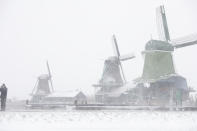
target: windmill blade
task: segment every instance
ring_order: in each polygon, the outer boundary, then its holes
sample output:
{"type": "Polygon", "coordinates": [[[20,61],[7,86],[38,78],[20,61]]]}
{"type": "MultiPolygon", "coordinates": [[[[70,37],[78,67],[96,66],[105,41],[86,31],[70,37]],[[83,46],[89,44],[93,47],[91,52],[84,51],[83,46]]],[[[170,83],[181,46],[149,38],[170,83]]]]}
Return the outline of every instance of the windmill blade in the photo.
{"type": "Polygon", "coordinates": [[[48,61],[46,62],[47,66],[48,72],[49,77],[51,77],[51,72],[49,66],[48,61]]]}
{"type": "Polygon", "coordinates": [[[115,56],[117,56],[120,68],[122,74],[123,80],[126,84],[126,80],[125,75],[123,69],[122,64],[120,60],[120,54],[118,46],[116,37],[115,36],[114,34],[113,37],[113,44],[115,56]]]}
{"type": "Polygon", "coordinates": [[[37,80],[32,91],[31,95],[33,95],[37,92],[36,91],[38,85],[38,81],[40,80],[37,80]]]}
{"type": "Polygon", "coordinates": [[[120,56],[119,60],[120,58],[120,61],[124,61],[135,58],[135,55],[133,54],[129,54],[125,55],[120,56]]]}
{"type": "Polygon", "coordinates": [[[170,37],[168,28],[166,16],[164,6],[162,5],[163,6],[159,6],[156,10],[156,15],[157,27],[159,38],[160,40],[165,41],[170,41],[170,37]]]}
{"type": "Polygon", "coordinates": [[[124,82],[126,83],[127,82],[125,76],[123,69],[122,64],[123,63],[119,62],[120,67],[123,79],[124,82]]]}
{"type": "Polygon", "coordinates": [[[174,45],[175,48],[180,48],[193,45],[197,44],[197,40],[195,41],[193,41],[180,44],[174,45]]]}
{"type": "Polygon", "coordinates": [[[173,46],[176,48],[180,48],[193,45],[196,44],[197,44],[197,34],[194,34],[184,37],[176,39],[175,39],[171,41],[173,46]]]}
{"type": "Polygon", "coordinates": [[[51,82],[52,93],[54,91],[52,79],[50,68],[47,60],[47,66],[49,78],[50,84],[51,82]]]}
{"type": "Polygon", "coordinates": [[[112,39],[113,37],[113,44],[115,56],[117,56],[119,60],[120,54],[117,42],[115,35],[113,35],[112,39]]]}

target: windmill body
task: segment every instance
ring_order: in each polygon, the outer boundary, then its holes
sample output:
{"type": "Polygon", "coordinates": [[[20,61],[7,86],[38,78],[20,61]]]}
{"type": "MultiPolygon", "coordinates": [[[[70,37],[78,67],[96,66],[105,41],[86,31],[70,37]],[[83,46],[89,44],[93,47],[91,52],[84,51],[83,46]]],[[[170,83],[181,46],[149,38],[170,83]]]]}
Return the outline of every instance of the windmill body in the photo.
{"type": "Polygon", "coordinates": [[[150,81],[151,80],[159,79],[161,77],[168,75],[175,74],[175,70],[174,66],[172,53],[174,50],[173,46],[170,44],[166,42],[157,40],[150,40],[146,45],[145,50],[143,53],[145,56],[144,67],[142,77],[142,79],[150,81]]]}
{"type": "Polygon", "coordinates": [[[117,57],[112,57],[108,58],[106,61],[105,59],[103,73],[101,78],[99,82],[99,84],[105,88],[106,87],[107,89],[108,85],[111,85],[111,87],[119,87],[123,85],[123,80],[122,78],[120,69],[119,64],[117,57]]]}
{"type": "Polygon", "coordinates": [[[49,83],[50,77],[49,78],[48,74],[46,74],[39,76],[38,79],[37,89],[35,93],[35,94],[40,95],[47,95],[51,93],[51,89],[50,91],[51,88],[49,83]]]}
{"type": "Polygon", "coordinates": [[[98,89],[95,95],[96,101],[99,103],[109,103],[109,98],[110,100],[109,94],[113,93],[116,90],[122,86],[123,86],[123,81],[120,70],[118,59],[115,57],[111,57],[106,60],[105,59],[103,73],[101,78],[98,83],[99,84],[94,85],[94,87],[98,88],[98,89]]]}
{"type": "Polygon", "coordinates": [[[138,81],[137,84],[138,90],[138,94],[140,97],[142,101],[146,101],[147,104],[160,104],[165,105],[170,104],[169,101],[173,101],[181,104],[184,99],[185,101],[188,97],[189,91],[186,79],[182,76],[178,75],[175,69],[173,58],[173,52],[178,48],[184,47],[192,45],[197,44],[197,36],[195,35],[191,37],[186,37],[184,41],[183,39],[171,40],[168,29],[166,16],[164,8],[164,6],[159,6],[156,11],[157,17],[158,32],[160,40],[151,40],[146,43],[145,49],[146,50],[141,53],[145,56],[143,72],[141,77],[138,81]]]}

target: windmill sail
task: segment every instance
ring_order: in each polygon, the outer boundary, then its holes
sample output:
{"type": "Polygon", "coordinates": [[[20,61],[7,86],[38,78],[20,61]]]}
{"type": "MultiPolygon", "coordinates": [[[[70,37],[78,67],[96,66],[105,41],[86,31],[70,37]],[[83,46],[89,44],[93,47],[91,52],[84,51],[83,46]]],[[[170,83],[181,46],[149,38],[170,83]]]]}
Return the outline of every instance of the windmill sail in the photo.
{"type": "Polygon", "coordinates": [[[170,39],[170,37],[168,27],[165,11],[164,6],[160,6],[156,9],[157,21],[157,26],[159,37],[160,40],[170,42],[174,47],[175,48],[180,48],[192,45],[197,44],[197,34],[195,34],[188,36],[180,38],[173,40],[170,39]]]}
{"type": "Polygon", "coordinates": [[[37,83],[38,85],[38,80],[37,80],[35,85],[32,91],[31,95],[34,95],[36,91],[37,83]]]}
{"type": "Polygon", "coordinates": [[[49,66],[48,61],[46,62],[47,66],[48,72],[49,77],[51,77],[51,72],[49,66]]]}
{"type": "Polygon", "coordinates": [[[184,37],[172,40],[172,43],[175,48],[180,48],[193,45],[196,44],[197,44],[197,34],[192,34],[194,35],[191,35],[184,37]]]}
{"type": "Polygon", "coordinates": [[[114,52],[118,59],[118,61],[121,71],[124,82],[126,82],[125,74],[124,73],[122,65],[120,61],[120,54],[117,42],[115,35],[113,35],[113,44],[115,48],[114,47],[114,52]]]}
{"type": "Polygon", "coordinates": [[[48,62],[47,60],[47,67],[48,71],[49,79],[51,86],[51,91],[53,92],[54,91],[52,79],[51,73],[48,62]]]}
{"type": "Polygon", "coordinates": [[[113,35],[113,44],[115,56],[117,56],[119,59],[120,55],[120,54],[117,42],[116,37],[117,36],[113,35]]]}
{"type": "Polygon", "coordinates": [[[163,41],[170,41],[170,37],[168,28],[166,16],[164,6],[161,6],[157,8],[156,12],[157,24],[157,28],[159,36],[159,39],[163,41]]]}
{"type": "Polygon", "coordinates": [[[119,60],[120,58],[120,61],[124,61],[135,58],[135,55],[133,54],[129,54],[125,55],[120,56],[119,60]]]}

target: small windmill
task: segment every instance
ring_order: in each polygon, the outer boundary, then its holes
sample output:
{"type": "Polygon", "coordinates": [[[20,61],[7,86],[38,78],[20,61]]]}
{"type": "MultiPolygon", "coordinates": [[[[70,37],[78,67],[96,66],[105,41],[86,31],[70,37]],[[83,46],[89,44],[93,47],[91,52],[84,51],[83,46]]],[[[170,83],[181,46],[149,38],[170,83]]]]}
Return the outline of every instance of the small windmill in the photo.
{"type": "Polygon", "coordinates": [[[32,98],[35,102],[35,100],[39,100],[43,97],[50,94],[54,91],[52,79],[51,72],[49,67],[48,60],[46,63],[48,71],[48,74],[44,74],[40,75],[37,79],[37,81],[32,92],[32,96],[33,96],[32,98]]]}
{"type": "Polygon", "coordinates": [[[127,55],[123,56],[121,56],[119,50],[117,42],[115,35],[114,34],[112,38],[113,42],[114,52],[114,56],[112,56],[105,60],[104,65],[103,73],[101,78],[98,84],[92,85],[95,87],[107,88],[107,90],[110,90],[110,88],[119,87],[120,87],[127,82],[125,76],[122,65],[122,63],[120,62],[135,58],[136,57],[132,54],[127,55]]]}

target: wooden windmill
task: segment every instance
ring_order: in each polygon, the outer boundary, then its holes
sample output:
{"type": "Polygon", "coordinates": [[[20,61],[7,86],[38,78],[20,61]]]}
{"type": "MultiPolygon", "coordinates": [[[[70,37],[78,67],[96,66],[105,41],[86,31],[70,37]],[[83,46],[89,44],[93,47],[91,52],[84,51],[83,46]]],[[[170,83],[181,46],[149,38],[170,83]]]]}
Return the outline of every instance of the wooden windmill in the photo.
{"type": "Polygon", "coordinates": [[[114,55],[105,60],[104,65],[102,76],[98,83],[99,84],[94,84],[93,86],[97,88],[98,86],[99,88],[99,89],[96,94],[102,97],[107,94],[111,92],[115,89],[120,88],[127,82],[125,76],[122,65],[122,63],[120,62],[135,58],[136,57],[132,54],[127,55],[123,56],[121,56],[119,50],[117,42],[115,35],[113,35],[112,40],[113,38],[114,55]]]}
{"type": "Polygon", "coordinates": [[[159,40],[152,40],[148,41],[145,47],[145,51],[142,52],[145,56],[144,64],[143,73],[140,80],[138,84],[139,87],[146,87],[150,89],[144,89],[142,94],[146,94],[146,98],[148,93],[149,95],[153,95],[163,101],[171,99],[175,99],[169,96],[175,95],[173,96],[179,96],[175,93],[181,94],[180,100],[186,99],[188,94],[188,88],[187,83],[185,78],[177,74],[175,70],[175,68],[173,58],[173,52],[178,48],[180,48],[197,44],[197,35],[194,35],[174,40],[171,40],[168,28],[166,16],[164,8],[164,6],[161,6],[156,9],[157,19],[157,23],[159,38],[159,40]],[[174,93],[170,92],[174,89],[174,93]]]}
{"type": "Polygon", "coordinates": [[[158,78],[168,75],[177,73],[175,71],[175,70],[173,58],[172,54],[175,50],[175,49],[193,45],[196,44],[197,44],[197,35],[193,35],[182,38],[177,39],[175,40],[171,40],[168,28],[166,16],[164,8],[164,6],[159,6],[156,11],[157,17],[157,23],[159,38],[159,40],[151,40],[146,44],[145,51],[143,52],[145,55],[144,67],[143,72],[142,78],[145,80],[149,80],[160,79],[158,78]]]}
{"type": "Polygon", "coordinates": [[[36,101],[36,102],[40,100],[47,95],[51,94],[54,90],[53,85],[51,73],[48,62],[47,60],[46,65],[48,70],[48,74],[44,74],[40,75],[37,79],[37,81],[32,92],[32,101],[36,101]]]}

